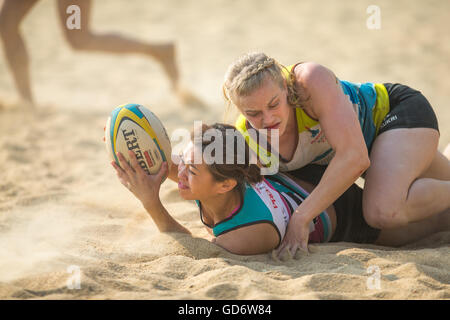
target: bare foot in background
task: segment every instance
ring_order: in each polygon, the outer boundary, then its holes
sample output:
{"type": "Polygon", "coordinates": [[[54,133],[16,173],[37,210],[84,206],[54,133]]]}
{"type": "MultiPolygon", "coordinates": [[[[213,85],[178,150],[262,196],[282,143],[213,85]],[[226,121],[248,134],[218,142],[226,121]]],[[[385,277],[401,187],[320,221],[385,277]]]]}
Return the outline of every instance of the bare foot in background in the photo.
{"type": "Polygon", "coordinates": [[[6,99],[2,99],[0,102],[0,111],[17,110],[31,111],[35,112],[35,104],[31,101],[23,99],[21,99],[14,101],[10,101],[6,99]]]}
{"type": "Polygon", "coordinates": [[[197,96],[191,91],[188,89],[181,87],[176,90],[176,94],[178,97],[180,101],[184,106],[202,109],[206,108],[206,104],[197,96]]]}
{"type": "Polygon", "coordinates": [[[165,45],[161,45],[157,48],[153,48],[152,53],[153,57],[158,60],[161,64],[166,74],[171,82],[172,88],[180,101],[183,105],[191,107],[199,108],[203,108],[206,106],[204,102],[192,92],[188,89],[184,87],[180,84],[179,75],[178,65],[176,61],[176,48],[173,42],[165,45]]]}
{"type": "MultiPolygon", "coordinates": [[[[176,60],[175,46],[173,42],[160,43],[144,42],[131,37],[112,32],[94,32],[91,27],[92,0],[77,0],[76,2],[83,16],[79,28],[73,29],[67,28],[67,8],[73,4],[73,0],[57,0],[58,15],[61,29],[70,47],[76,51],[105,52],[116,54],[143,54],[153,58],[161,64],[172,85],[173,91],[179,94],[184,104],[199,105],[200,100],[180,89],[179,80],[179,72],[176,60]]],[[[6,61],[12,74],[14,82],[22,101],[16,105],[25,108],[33,107],[33,98],[30,74],[30,60],[24,37],[20,31],[20,25],[29,12],[39,0],[4,0],[0,5],[0,39],[3,43],[6,61]]]]}
{"type": "Polygon", "coordinates": [[[30,111],[34,111],[36,106],[36,105],[33,101],[22,99],[15,103],[16,107],[17,108],[23,110],[30,111]]]}
{"type": "Polygon", "coordinates": [[[158,61],[159,61],[170,81],[172,86],[172,89],[177,90],[179,83],[179,73],[176,61],[176,57],[175,46],[173,43],[167,43],[169,44],[154,45],[149,53],[152,56],[158,61]]]}

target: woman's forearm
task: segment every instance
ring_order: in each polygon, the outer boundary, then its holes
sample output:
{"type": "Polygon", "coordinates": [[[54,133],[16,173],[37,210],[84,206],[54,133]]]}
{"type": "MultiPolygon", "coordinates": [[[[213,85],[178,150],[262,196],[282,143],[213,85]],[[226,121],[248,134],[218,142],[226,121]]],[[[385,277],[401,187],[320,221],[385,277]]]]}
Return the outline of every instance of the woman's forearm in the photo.
{"type": "Polygon", "coordinates": [[[176,221],[168,212],[159,200],[158,202],[153,202],[143,203],[144,207],[151,217],[156,225],[160,232],[175,232],[186,233],[190,234],[190,231],[176,221]]]}
{"type": "Polygon", "coordinates": [[[328,166],[323,175],[319,183],[311,193],[296,210],[296,213],[301,213],[307,221],[311,221],[335,202],[356,180],[367,169],[370,164],[369,160],[357,154],[352,155],[348,154],[341,155],[337,153],[328,166]]]}

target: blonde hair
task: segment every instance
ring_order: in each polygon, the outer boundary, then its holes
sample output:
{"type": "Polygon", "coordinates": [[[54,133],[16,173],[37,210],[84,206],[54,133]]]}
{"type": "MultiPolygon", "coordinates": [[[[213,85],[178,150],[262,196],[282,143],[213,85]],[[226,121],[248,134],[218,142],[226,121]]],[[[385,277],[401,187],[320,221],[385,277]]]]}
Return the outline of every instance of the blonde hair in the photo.
{"type": "Polygon", "coordinates": [[[300,95],[296,87],[296,81],[294,72],[281,65],[274,59],[261,52],[256,52],[243,55],[236,61],[230,65],[226,73],[222,89],[224,97],[229,108],[231,104],[237,104],[232,100],[235,98],[249,95],[255,90],[261,87],[267,76],[271,79],[282,89],[284,89],[284,84],[286,80],[288,94],[287,95],[288,103],[293,107],[302,107],[300,95]],[[289,76],[284,78],[283,69],[289,76]]]}

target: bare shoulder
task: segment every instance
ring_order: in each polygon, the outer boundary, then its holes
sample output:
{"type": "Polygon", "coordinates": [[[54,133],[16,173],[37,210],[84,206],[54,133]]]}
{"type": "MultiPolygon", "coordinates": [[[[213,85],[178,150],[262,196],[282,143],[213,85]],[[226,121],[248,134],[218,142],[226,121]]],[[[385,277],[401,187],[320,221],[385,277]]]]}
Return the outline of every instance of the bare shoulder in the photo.
{"type": "Polygon", "coordinates": [[[333,82],[337,84],[338,80],[334,73],[328,68],[320,64],[313,62],[306,62],[297,65],[294,70],[294,72],[296,79],[303,87],[308,88],[313,88],[327,82],[333,82]]]}
{"type": "Polygon", "coordinates": [[[277,231],[273,225],[264,222],[242,227],[218,236],[215,243],[234,254],[247,255],[261,254],[269,252],[278,246],[280,242],[280,238],[277,231]]]}
{"type": "Polygon", "coordinates": [[[313,119],[320,119],[321,115],[329,113],[329,108],[333,109],[337,102],[341,104],[347,104],[348,100],[345,98],[339,81],[335,74],[328,68],[317,63],[311,62],[307,62],[297,66],[294,71],[296,78],[296,82],[297,90],[302,90],[308,98],[308,102],[304,108],[313,119]]]}

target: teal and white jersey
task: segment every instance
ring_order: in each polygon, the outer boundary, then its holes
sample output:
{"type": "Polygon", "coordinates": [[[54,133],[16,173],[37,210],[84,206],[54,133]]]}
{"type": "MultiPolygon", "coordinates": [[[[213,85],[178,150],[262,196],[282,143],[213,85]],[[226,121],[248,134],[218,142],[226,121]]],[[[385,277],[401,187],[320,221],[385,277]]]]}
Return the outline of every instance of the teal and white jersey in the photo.
{"type": "MultiPolygon", "coordinates": [[[[286,232],[290,217],[298,206],[308,196],[307,192],[291,179],[287,176],[283,174],[277,174],[272,176],[267,176],[262,182],[245,186],[244,198],[239,209],[235,211],[226,218],[213,226],[209,226],[204,222],[202,214],[201,203],[196,201],[200,209],[200,216],[203,223],[212,229],[215,236],[246,226],[259,223],[268,223],[274,226],[278,233],[281,242],[286,232]]],[[[325,242],[330,240],[331,236],[331,223],[328,214],[324,211],[315,219],[310,223],[310,242],[325,242]]]]}

